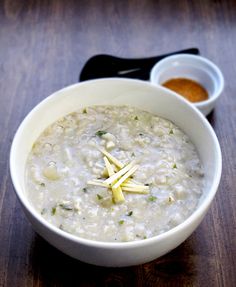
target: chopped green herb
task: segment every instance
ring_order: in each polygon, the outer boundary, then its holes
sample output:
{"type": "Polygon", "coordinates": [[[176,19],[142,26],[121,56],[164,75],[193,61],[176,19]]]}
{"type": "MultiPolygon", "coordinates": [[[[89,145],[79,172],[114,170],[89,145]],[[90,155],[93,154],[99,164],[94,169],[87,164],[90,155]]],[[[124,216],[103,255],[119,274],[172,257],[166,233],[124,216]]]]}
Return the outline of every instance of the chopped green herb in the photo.
{"type": "Polygon", "coordinates": [[[41,215],[44,215],[46,213],[47,209],[45,208],[44,207],[41,211],[41,215]]]}
{"type": "Polygon", "coordinates": [[[120,220],[119,223],[119,225],[123,225],[124,224],[124,220],[120,220]]]}
{"type": "Polygon", "coordinates": [[[135,116],[134,120],[139,120],[138,116],[135,116]]]}
{"type": "Polygon", "coordinates": [[[153,196],[149,196],[151,197],[148,197],[148,201],[152,202],[156,201],[157,197],[153,196]]]}
{"type": "Polygon", "coordinates": [[[135,157],[135,153],[133,151],[131,155],[133,157],[135,157]]]}
{"type": "Polygon", "coordinates": [[[82,191],[85,193],[87,193],[87,188],[83,188],[82,191]]]}
{"type": "Polygon", "coordinates": [[[97,196],[98,200],[100,200],[104,198],[99,194],[97,194],[97,196]]]}
{"type": "Polygon", "coordinates": [[[54,215],[56,214],[56,206],[54,207],[52,207],[51,214],[54,215]]]}
{"type": "Polygon", "coordinates": [[[177,169],[177,167],[176,163],[175,163],[172,168],[175,169],[177,169]]]}
{"type": "Polygon", "coordinates": [[[172,128],[169,132],[169,134],[174,134],[173,130],[172,128]]]}
{"type": "Polygon", "coordinates": [[[74,209],[71,205],[67,204],[59,204],[60,207],[65,210],[69,211],[74,209]]]}
{"type": "Polygon", "coordinates": [[[132,216],[133,212],[134,211],[129,211],[131,212],[128,212],[127,216],[132,216]]]}
{"type": "Polygon", "coordinates": [[[143,184],[146,186],[147,186],[151,185],[148,183],[143,184]]]}
{"type": "Polygon", "coordinates": [[[137,234],[136,233],[136,237],[139,238],[147,239],[147,236],[145,235],[142,237],[141,235],[137,234]]]}
{"type": "Polygon", "coordinates": [[[43,183],[40,183],[41,188],[42,187],[45,187],[45,183],[41,182],[43,183]]]}
{"type": "Polygon", "coordinates": [[[67,211],[69,211],[73,210],[73,206],[70,204],[66,204],[68,203],[64,204],[59,204],[59,206],[63,209],[67,211]]]}
{"type": "Polygon", "coordinates": [[[143,133],[139,133],[140,136],[143,136],[143,133]]]}
{"type": "Polygon", "coordinates": [[[85,107],[83,110],[83,114],[87,114],[87,109],[85,107]]]}
{"type": "Polygon", "coordinates": [[[101,137],[101,136],[106,134],[108,132],[100,130],[96,132],[95,135],[101,137]]]}

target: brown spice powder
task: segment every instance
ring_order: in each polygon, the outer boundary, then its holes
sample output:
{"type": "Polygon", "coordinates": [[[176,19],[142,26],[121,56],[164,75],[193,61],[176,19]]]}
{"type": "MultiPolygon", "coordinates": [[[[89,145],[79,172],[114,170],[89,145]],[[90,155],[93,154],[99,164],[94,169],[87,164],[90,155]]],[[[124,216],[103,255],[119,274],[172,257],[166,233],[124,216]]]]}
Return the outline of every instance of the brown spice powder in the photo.
{"type": "Polygon", "coordinates": [[[177,93],[181,95],[187,99],[191,102],[199,102],[208,99],[208,93],[204,87],[195,81],[189,79],[181,78],[174,78],[176,79],[171,79],[162,84],[165,87],[176,92],[177,93]]]}

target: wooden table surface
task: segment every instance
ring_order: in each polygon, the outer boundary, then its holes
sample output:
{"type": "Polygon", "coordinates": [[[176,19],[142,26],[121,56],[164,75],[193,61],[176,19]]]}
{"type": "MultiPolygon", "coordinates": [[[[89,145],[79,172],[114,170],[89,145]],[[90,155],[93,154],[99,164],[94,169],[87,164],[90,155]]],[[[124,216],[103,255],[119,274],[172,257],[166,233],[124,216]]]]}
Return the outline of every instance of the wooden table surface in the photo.
{"type": "Polygon", "coordinates": [[[57,0],[51,1],[23,1],[5,0],[0,3],[0,286],[162,286],[236,286],[236,207],[235,192],[236,180],[236,57],[236,1],[153,1],[149,0],[145,1],[130,0],[126,1],[61,1],[57,0]],[[79,262],[63,254],[51,246],[36,234],[24,215],[13,189],[9,172],[9,150],[15,132],[22,119],[36,104],[54,91],[73,83],[77,82],[79,74],[86,60],[93,55],[99,53],[107,53],[125,57],[143,57],[156,55],[194,46],[199,48],[202,54],[216,63],[222,70],[225,77],[225,88],[221,98],[209,119],[220,141],[223,157],[223,170],[221,183],[215,199],[206,217],[196,231],[183,244],[167,255],[152,262],[139,266],[124,268],[105,268],[93,266],[79,262]]]}

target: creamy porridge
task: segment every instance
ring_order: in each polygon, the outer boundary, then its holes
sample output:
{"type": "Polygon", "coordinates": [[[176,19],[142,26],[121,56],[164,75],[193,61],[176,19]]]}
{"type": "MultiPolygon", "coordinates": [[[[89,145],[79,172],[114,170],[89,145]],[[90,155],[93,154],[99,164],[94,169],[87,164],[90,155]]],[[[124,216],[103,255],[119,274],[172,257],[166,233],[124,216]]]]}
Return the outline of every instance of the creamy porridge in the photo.
{"type": "Polygon", "coordinates": [[[193,213],[201,196],[204,184],[203,170],[195,148],[187,136],[176,126],[172,122],[135,108],[123,106],[93,106],[68,115],[48,127],[37,140],[33,146],[27,162],[26,173],[27,195],[35,208],[46,220],[66,232],[85,238],[94,240],[119,242],[139,240],[149,238],[169,230],[182,222],[193,213]]]}

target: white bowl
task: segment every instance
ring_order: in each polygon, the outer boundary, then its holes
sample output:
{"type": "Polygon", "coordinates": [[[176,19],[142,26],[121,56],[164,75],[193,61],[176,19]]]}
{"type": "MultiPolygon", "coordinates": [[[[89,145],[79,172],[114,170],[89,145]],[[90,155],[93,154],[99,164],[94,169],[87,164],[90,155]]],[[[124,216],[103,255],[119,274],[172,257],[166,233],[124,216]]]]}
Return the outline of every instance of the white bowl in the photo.
{"type": "Polygon", "coordinates": [[[208,99],[197,103],[191,103],[197,108],[206,116],[211,112],[214,107],[216,102],[223,90],[224,86],[224,79],[222,73],[218,67],[214,63],[203,57],[194,55],[186,54],[179,54],[165,58],[157,63],[152,69],[150,75],[150,79],[151,83],[160,85],[170,79],[175,78],[185,78],[194,80],[199,83],[207,90],[209,97],[208,99]]]}
{"type": "Polygon", "coordinates": [[[49,242],[63,252],[84,262],[104,266],[127,266],[145,263],[165,254],[179,245],[196,229],[206,213],[216,193],[221,175],[221,153],[219,143],[213,130],[202,114],[185,100],[166,89],[141,81],[121,79],[104,79],[85,82],[73,85],[56,92],[37,105],[25,118],[17,131],[12,144],[10,156],[10,171],[15,190],[26,215],[38,233],[49,242]],[[171,120],[190,136],[198,151],[204,167],[206,184],[203,195],[197,208],[190,217],[181,224],[167,232],[149,239],[139,241],[123,243],[113,243],[94,241],[80,238],[65,232],[50,224],[36,211],[27,198],[25,190],[25,164],[33,143],[45,128],[62,116],[81,108],[92,105],[105,105],[128,105],[137,107],[171,120]]]}

